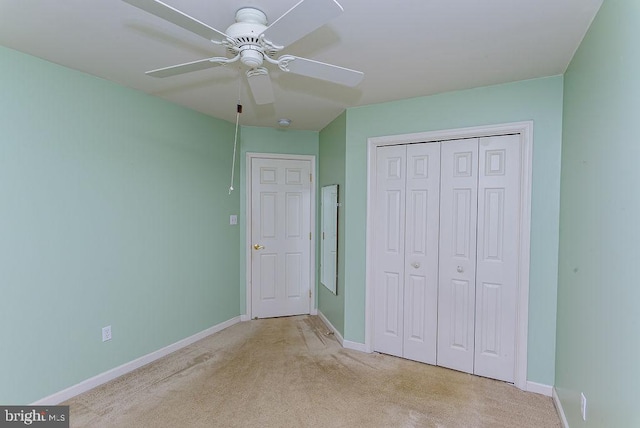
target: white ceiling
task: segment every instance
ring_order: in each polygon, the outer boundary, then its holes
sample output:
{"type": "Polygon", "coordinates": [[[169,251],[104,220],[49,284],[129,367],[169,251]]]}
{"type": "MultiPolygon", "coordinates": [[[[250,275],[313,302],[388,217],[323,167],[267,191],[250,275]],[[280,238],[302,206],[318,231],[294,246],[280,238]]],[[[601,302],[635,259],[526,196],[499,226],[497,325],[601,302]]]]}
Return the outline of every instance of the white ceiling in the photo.
{"type": "MultiPolygon", "coordinates": [[[[265,106],[254,105],[245,80],[240,92],[243,108],[242,125],[275,127],[280,117],[290,118],[294,129],[320,130],[347,108],[456,90],[559,74],[564,72],[603,0],[338,0],[345,10],[342,15],[288,47],[283,52],[365,72],[364,81],[354,89],[287,73],[270,66],[276,102],[265,106]]],[[[0,44],[38,57],[155,95],[215,117],[234,122],[241,75],[237,64],[161,79],[145,76],[145,71],[213,56],[225,56],[225,50],[185,30],[119,0],[0,0],[0,44]]],[[[233,23],[236,10],[245,5],[264,10],[270,23],[296,4],[298,0],[163,0],[168,4],[221,31],[233,23]]]]}

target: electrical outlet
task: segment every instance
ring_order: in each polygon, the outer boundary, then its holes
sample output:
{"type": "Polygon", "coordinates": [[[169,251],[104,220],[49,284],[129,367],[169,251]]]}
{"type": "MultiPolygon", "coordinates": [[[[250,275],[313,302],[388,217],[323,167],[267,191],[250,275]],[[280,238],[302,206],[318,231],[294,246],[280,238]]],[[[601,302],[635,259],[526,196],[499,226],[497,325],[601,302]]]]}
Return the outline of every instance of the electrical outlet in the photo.
{"type": "Polygon", "coordinates": [[[586,398],[584,394],[585,393],[581,393],[581,412],[582,418],[585,422],[586,420],[587,402],[586,398]]]}
{"type": "Polygon", "coordinates": [[[230,225],[237,225],[238,223],[238,219],[237,215],[230,215],[230,225]]]}
{"type": "Polygon", "coordinates": [[[102,340],[103,342],[108,341],[112,339],[112,336],[111,325],[102,328],[102,340]]]}

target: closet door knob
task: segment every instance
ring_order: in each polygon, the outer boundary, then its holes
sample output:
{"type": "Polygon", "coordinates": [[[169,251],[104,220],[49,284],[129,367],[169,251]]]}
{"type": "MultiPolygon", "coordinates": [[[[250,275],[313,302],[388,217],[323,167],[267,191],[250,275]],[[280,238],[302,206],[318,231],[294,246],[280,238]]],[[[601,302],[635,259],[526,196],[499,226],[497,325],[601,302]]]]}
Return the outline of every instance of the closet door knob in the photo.
{"type": "Polygon", "coordinates": [[[464,268],[461,266],[457,266],[457,272],[460,273],[464,272],[464,268]]]}
{"type": "Polygon", "coordinates": [[[420,267],[420,263],[416,262],[412,263],[412,266],[416,269],[418,269],[420,267]]]}

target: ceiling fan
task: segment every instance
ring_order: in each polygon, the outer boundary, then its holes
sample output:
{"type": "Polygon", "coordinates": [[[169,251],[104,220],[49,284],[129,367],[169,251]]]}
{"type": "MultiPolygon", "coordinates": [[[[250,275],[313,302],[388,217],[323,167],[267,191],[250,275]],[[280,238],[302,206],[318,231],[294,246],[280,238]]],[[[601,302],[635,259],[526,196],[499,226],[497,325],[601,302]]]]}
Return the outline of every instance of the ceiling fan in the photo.
{"type": "Polygon", "coordinates": [[[262,65],[266,62],[278,66],[282,71],[353,87],[362,81],[364,74],[359,71],[291,55],[276,56],[282,49],[330,21],[344,10],[336,0],[301,0],[284,14],[269,25],[265,14],[257,8],[249,7],[240,8],[236,13],[235,22],[222,32],[158,0],[123,0],[125,2],[172,23],[226,48],[228,57],[214,57],[148,71],[147,75],[163,78],[206,69],[239,61],[248,67],[246,74],[250,89],[256,104],[270,104],[274,102],[273,89],[268,69],[262,65]]]}

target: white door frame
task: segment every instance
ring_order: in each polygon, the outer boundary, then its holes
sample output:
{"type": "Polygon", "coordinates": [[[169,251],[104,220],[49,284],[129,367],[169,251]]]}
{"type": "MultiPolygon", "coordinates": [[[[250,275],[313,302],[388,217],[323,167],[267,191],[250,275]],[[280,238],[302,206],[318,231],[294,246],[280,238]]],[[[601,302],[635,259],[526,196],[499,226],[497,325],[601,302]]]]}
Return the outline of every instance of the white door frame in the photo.
{"type": "Polygon", "coordinates": [[[309,306],[310,314],[315,315],[317,311],[315,299],[316,293],[316,208],[316,157],[313,155],[300,155],[247,152],[245,161],[246,179],[246,202],[245,225],[246,231],[245,254],[246,284],[246,314],[242,319],[252,319],[252,265],[251,261],[252,253],[252,244],[251,240],[252,236],[251,224],[252,202],[252,169],[251,165],[254,158],[288,160],[306,160],[310,162],[310,168],[312,179],[310,190],[310,228],[312,235],[310,242],[310,260],[309,285],[311,293],[309,306]]]}
{"type": "Polygon", "coordinates": [[[374,252],[371,244],[374,240],[373,214],[375,205],[376,185],[375,175],[377,158],[376,148],[380,146],[439,141],[510,134],[520,134],[522,147],[521,158],[521,198],[520,202],[518,272],[518,296],[514,383],[520,390],[527,390],[527,366],[529,281],[531,206],[533,143],[533,121],[520,122],[464,128],[368,138],[367,147],[368,164],[367,183],[366,256],[365,348],[367,352],[372,352],[374,348],[373,316],[374,318],[373,268],[374,252]]]}

